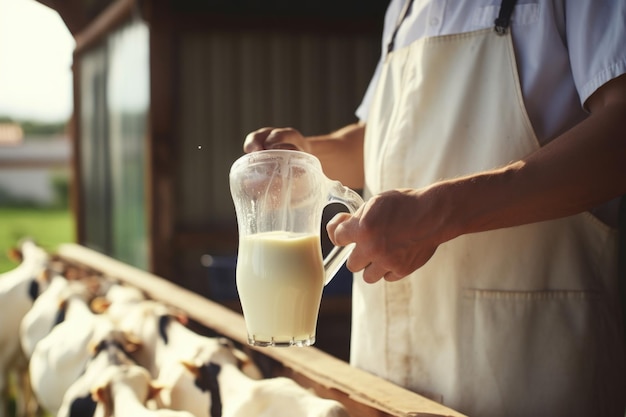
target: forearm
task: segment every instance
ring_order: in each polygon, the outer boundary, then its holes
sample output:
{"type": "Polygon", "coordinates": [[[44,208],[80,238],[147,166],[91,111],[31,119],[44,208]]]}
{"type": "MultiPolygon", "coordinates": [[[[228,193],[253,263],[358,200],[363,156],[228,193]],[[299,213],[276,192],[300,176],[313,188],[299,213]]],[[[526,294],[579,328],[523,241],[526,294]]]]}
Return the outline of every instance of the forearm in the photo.
{"type": "Polygon", "coordinates": [[[496,229],[563,217],[587,210],[626,192],[626,124],[624,120],[626,113],[626,102],[610,104],[552,142],[522,160],[493,171],[434,185],[432,192],[445,196],[448,215],[452,225],[448,232],[451,238],[462,234],[496,229]]]}
{"type": "Polygon", "coordinates": [[[363,151],[363,142],[365,125],[361,123],[355,123],[344,127],[327,135],[306,137],[308,146],[307,151],[313,154],[321,161],[324,172],[329,178],[340,181],[345,185],[354,189],[362,189],[364,182],[363,151]]]}

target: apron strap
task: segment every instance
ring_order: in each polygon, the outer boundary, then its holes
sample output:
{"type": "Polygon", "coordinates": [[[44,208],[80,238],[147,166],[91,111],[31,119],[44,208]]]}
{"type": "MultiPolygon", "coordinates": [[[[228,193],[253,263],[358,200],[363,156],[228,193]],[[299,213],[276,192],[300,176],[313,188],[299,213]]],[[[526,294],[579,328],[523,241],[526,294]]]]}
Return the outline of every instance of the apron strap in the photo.
{"type": "Polygon", "coordinates": [[[394,47],[395,39],[398,31],[401,25],[408,15],[412,6],[413,0],[407,0],[404,5],[392,34],[392,36],[387,46],[387,52],[388,54],[393,51],[394,47]]]}
{"type": "Polygon", "coordinates": [[[503,35],[507,33],[508,27],[510,26],[511,16],[517,0],[502,0],[500,7],[499,14],[495,21],[495,30],[498,35],[503,35]]]}

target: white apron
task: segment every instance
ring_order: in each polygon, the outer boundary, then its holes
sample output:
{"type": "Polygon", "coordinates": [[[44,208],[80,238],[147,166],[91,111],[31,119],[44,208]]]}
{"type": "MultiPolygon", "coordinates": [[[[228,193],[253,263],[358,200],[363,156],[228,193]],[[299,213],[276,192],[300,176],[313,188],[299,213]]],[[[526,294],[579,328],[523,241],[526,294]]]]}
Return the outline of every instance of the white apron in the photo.
{"type": "MultiPolygon", "coordinates": [[[[558,220],[463,236],[441,245],[431,260],[411,276],[397,282],[364,283],[359,273],[355,277],[351,359],[352,364],[438,401],[468,415],[480,417],[531,416],[624,416],[624,345],[617,285],[617,233],[587,213],[558,220]]],[[[440,180],[498,167],[529,154],[539,147],[523,104],[510,33],[501,37],[490,28],[470,33],[422,39],[388,55],[369,114],[365,141],[366,197],[392,188],[418,188],[440,180]]]]}

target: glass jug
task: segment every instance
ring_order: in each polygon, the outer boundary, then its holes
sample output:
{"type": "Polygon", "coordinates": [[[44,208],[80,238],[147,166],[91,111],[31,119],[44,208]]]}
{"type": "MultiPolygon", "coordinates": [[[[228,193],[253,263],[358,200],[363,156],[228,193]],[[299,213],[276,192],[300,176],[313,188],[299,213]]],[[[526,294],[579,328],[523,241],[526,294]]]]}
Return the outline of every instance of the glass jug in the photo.
{"type": "Polygon", "coordinates": [[[249,344],[259,346],[309,346],[315,342],[316,325],[323,287],[332,279],[347,258],[353,246],[336,247],[322,260],[320,237],[323,209],[328,204],[337,202],[345,205],[350,213],[354,213],[363,203],[362,198],[354,191],[326,177],[317,158],[307,153],[291,150],[265,150],[244,155],[232,165],[229,178],[239,229],[239,246],[236,273],[237,288],[247,329],[249,344]]]}

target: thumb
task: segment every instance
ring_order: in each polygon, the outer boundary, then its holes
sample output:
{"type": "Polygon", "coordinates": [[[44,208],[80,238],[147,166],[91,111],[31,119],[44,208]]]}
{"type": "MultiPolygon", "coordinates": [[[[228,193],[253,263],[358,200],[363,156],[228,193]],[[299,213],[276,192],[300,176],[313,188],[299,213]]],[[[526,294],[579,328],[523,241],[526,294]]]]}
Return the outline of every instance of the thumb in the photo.
{"type": "Polygon", "coordinates": [[[329,238],[334,245],[339,246],[343,246],[355,242],[354,236],[356,227],[355,226],[356,219],[350,214],[344,212],[336,215],[327,223],[326,227],[329,238]]]}

